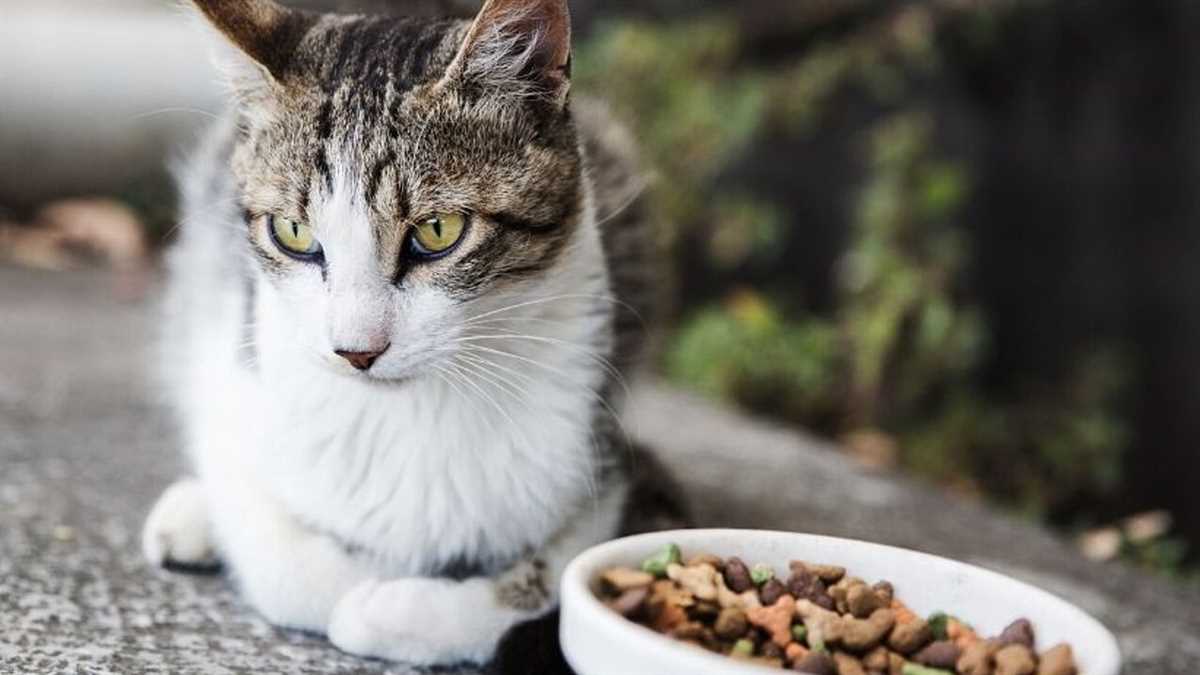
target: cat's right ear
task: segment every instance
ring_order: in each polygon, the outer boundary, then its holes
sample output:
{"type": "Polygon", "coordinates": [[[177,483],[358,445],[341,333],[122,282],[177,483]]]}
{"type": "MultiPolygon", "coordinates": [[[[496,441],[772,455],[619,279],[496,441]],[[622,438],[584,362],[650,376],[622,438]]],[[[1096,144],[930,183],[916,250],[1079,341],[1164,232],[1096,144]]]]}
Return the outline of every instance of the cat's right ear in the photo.
{"type": "Polygon", "coordinates": [[[198,11],[237,51],[235,55],[224,57],[224,64],[236,80],[244,80],[248,74],[247,69],[258,71],[258,75],[276,81],[284,78],[293,59],[298,45],[316,21],[316,15],[287,8],[272,0],[190,0],[198,11]]]}

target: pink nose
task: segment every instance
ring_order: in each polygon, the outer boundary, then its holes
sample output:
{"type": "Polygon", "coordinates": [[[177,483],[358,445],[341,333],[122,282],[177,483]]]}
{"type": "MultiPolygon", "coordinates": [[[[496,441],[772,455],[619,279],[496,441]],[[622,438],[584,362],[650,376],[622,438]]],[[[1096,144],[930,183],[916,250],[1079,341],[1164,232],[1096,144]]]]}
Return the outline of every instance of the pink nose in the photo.
{"type": "Polygon", "coordinates": [[[360,352],[341,350],[335,350],[335,353],[346,360],[355,368],[361,371],[365,371],[369,370],[378,358],[390,348],[390,343],[376,351],[360,352]]]}

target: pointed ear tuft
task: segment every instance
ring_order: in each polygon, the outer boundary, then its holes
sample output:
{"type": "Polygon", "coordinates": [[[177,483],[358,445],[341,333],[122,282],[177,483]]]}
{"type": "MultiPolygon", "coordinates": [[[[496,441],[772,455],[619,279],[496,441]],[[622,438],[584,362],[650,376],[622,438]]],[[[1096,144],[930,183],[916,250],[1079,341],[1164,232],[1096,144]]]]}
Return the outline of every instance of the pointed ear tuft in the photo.
{"type": "Polygon", "coordinates": [[[442,82],[459,79],[488,84],[511,93],[548,96],[560,104],[565,101],[569,88],[571,60],[571,23],[567,0],[487,0],[468,32],[463,44],[442,82]]]}
{"type": "Polygon", "coordinates": [[[298,45],[315,21],[314,15],[286,8],[272,0],[192,0],[197,9],[236,47],[273,78],[280,79],[290,63],[298,45]]]}

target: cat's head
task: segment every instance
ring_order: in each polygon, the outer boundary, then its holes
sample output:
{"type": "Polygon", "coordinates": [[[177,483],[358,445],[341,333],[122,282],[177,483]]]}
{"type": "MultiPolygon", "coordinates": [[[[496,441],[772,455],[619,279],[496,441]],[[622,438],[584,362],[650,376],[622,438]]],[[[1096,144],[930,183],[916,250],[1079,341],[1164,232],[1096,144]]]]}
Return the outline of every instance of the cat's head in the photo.
{"type": "Polygon", "coordinates": [[[332,368],[384,380],[401,379],[448,349],[482,313],[540,296],[588,217],[579,143],[568,104],[570,69],[570,25],[566,0],[488,0],[474,21],[323,15],[288,9],[270,0],[192,0],[234,48],[225,63],[242,122],[233,161],[249,239],[266,282],[265,317],[332,368]]]}

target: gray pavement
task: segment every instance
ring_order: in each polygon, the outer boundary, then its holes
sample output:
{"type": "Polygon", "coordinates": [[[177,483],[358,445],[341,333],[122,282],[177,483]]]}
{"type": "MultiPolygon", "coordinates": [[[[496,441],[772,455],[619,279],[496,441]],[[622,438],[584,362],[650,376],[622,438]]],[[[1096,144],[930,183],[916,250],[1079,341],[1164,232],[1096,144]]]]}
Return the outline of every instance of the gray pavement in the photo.
{"type": "MultiPolygon", "coordinates": [[[[151,570],[140,559],[137,542],[141,519],[160,490],[181,470],[171,430],[150,375],[155,324],[149,303],[117,301],[112,280],[103,272],[39,273],[0,266],[0,673],[407,673],[409,669],[342,656],[319,638],[271,628],[239,601],[224,578],[173,575],[151,570]]],[[[1041,529],[948,497],[906,478],[862,472],[819,441],[654,385],[638,386],[627,421],[633,434],[657,448],[684,485],[701,524],[800,530],[871,539],[965,559],[1025,579],[1062,595],[1097,615],[1119,635],[1131,675],[1200,674],[1200,593],[1121,566],[1092,564],[1041,529]]]]}

